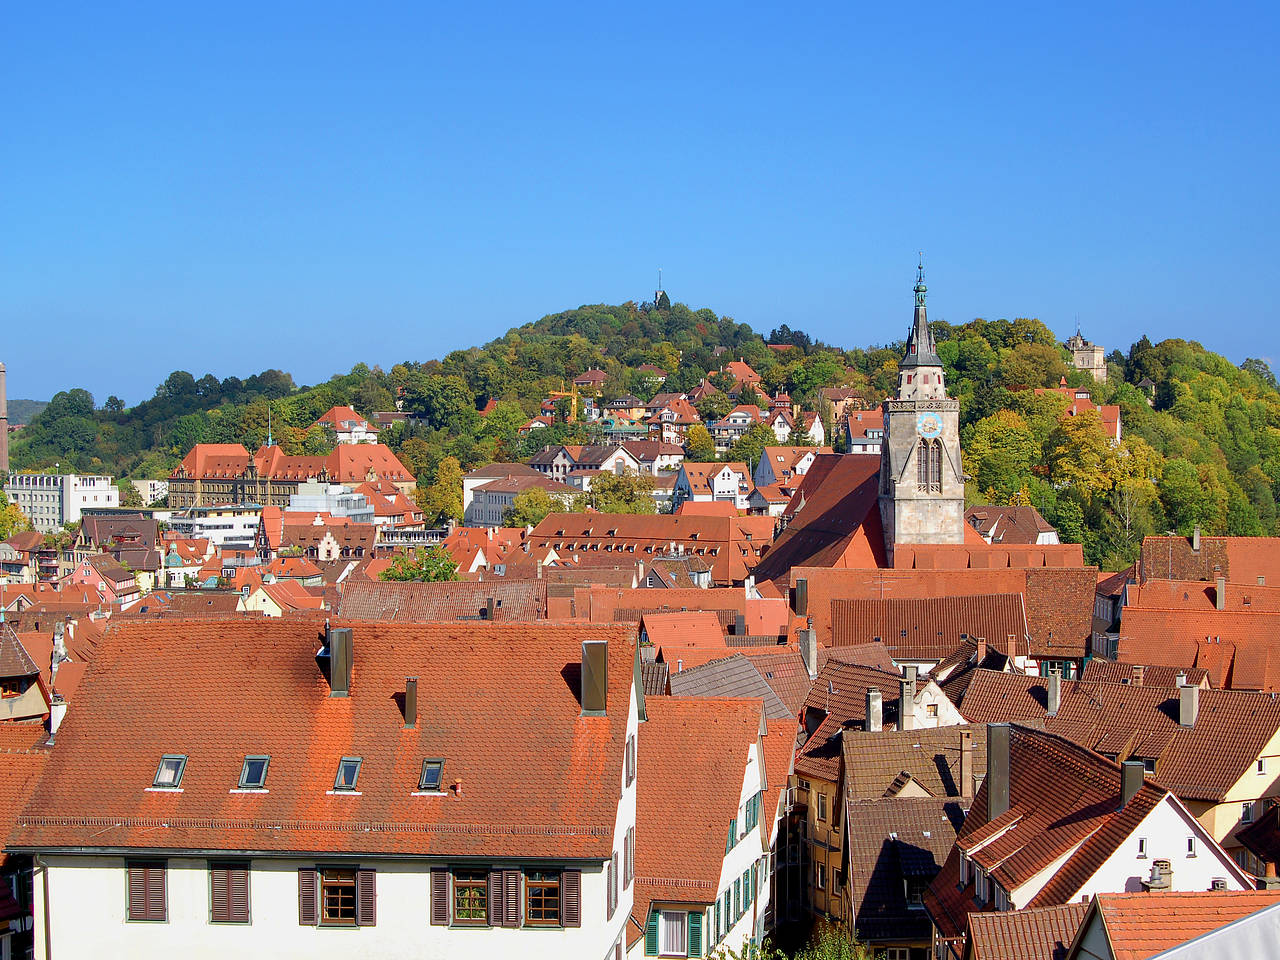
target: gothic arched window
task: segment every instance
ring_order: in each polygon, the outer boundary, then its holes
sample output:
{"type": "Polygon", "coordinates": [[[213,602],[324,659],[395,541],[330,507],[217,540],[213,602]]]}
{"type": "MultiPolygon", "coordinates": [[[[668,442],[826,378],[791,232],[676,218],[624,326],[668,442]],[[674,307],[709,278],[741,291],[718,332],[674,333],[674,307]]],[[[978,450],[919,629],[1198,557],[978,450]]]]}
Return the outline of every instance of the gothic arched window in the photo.
{"type": "Polygon", "coordinates": [[[942,488],[942,451],[940,441],[936,439],[932,440],[921,438],[917,454],[917,471],[918,491],[923,492],[941,492],[942,488]]]}

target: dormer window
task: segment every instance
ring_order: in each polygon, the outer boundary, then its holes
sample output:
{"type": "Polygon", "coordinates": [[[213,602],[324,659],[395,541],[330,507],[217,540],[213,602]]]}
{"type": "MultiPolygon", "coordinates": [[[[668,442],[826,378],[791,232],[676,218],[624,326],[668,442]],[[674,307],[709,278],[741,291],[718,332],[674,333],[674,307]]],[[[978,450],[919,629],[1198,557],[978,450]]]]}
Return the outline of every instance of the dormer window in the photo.
{"type": "Polygon", "coordinates": [[[187,759],[186,755],[165,755],[160,762],[152,785],[159,788],[176,788],[180,786],[187,759]]]}
{"type": "Polygon", "coordinates": [[[333,788],[336,791],[355,791],[362,762],[361,758],[355,757],[345,757],[340,760],[333,788]]]}
{"type": "Polygon", "coordinates": [[[445,763],[444,759],[425,759],[423,765],[418,790],[432,792],[440,792],[443,776],[443,768],[445,763]]]}
{"type": "Polygon", "coordinates": [[[243,763],[238,785],[239,789],[263,789],[265,785],[265,780],[270,757],[265,755],[258,756],[246,756],[243,763]]]}

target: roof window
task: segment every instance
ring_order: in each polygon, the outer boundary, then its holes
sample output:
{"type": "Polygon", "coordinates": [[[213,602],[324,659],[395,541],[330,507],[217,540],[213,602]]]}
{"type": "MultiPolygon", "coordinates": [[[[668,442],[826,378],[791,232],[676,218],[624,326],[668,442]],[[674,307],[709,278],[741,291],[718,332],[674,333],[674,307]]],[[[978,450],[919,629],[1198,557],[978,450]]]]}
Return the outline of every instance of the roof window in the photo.
{"type": "Polygon", "coordinates": [[[242,789],[260,789],[264,788],[270,757],[265,755],[246,756],[243,763],[238,786],[242,789]]]}
{"type": "Polygon", "coordinates": [[[164,755],[161,760],[153,782],[154,787],[167,788],[179,788],[187,760],[186,755],[164,755]]]}
{"type": "Polygon", "coordinates": [[[443,778],[444,759],[425,759],[423,763],[419,786],[419,790],[434,792],[440,791],[443,778]]]}
{"type": "Polygon", "coordinates": [[[333,788],[336,791],[355,791],[362,762],[361,758],[355,757],[345,757],[340,760],[333,788]]]}

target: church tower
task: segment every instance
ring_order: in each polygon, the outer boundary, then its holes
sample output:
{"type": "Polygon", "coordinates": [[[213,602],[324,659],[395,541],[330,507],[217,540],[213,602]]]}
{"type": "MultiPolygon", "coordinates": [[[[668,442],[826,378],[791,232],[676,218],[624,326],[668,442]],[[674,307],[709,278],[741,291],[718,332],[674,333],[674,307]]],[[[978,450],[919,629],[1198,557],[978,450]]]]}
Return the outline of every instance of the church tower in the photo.
{"type": "Polygon", "coordinates": [[[959,402],[947,397],[944,370],[926,317],[926,289],[921,262],[915,287],[915,318],[900,367],[896,394],[883,403],[884,428],[879,485],[879,503],[888,559],[892,565],[895,544],[959,544],[964,542],[964,485],[959,438],[959,402]]]}

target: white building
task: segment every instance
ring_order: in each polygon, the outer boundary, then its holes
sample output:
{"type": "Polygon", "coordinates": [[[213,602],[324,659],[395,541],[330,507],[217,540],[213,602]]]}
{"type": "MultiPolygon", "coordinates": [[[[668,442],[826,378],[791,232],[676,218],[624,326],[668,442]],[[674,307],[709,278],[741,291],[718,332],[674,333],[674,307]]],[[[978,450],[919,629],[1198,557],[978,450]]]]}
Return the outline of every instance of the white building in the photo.
{"type": "Polygon", "coordinates": [[[621,956],[632,906],[635,840],[637,729],[645,710],[634,627],[614,625],[455,624],[370,624],[324,632],[318,656],[316,623],[287,620],[127,625],[102,641],[94,685],[83,689],[9,847],[39,856],[35,895],[35,957],[220,958],[233,955],[285,958],[605,958],[621,956]]]}
{"type": "Polygon", "coordinates": [[[194,539],[208,539],[218,549],[254,550],[256,542],[262,508],[255,504],[228,505],[189,508],[184,514],[172,516],[170,523],[171,528],[185,538],[194,539]]]}
{"type": "Polygon", "coordinates": [[[168,496],[168,480],[143,479],[132,481],[145,504],[150,505],[168,496]]]}
{"type": "Polygon", "coordinates": [[[685,461],[677,474],[673,492],[673,502],[676,507],[687,501],[702,502],[728,502],[734,504],[736,509],[745,510],[750,506],[749,499],[753,489],[750,472],[744,462],[715,463],[698,463],[685,461]]]}
{"type": "Polygon", "coordinates": [[[79,521],[83,509],[119,507],[119,492],[111,476],[39,474],[10,474],[4,486],[4,494],[31,520],[34,531],[45,533],[56,532],[65,525],[79,521]]]}
{"type": "Polygon", "coordinates": [[[363,494],[355,493],[350,487],[339,484],[328,484],[312,479],[299,484],[298,492],[290,495],[288,510],[294,512],[327,512],[335,517],[345,517],[356,523],[374,524],[375,509],[363,494]]]}

